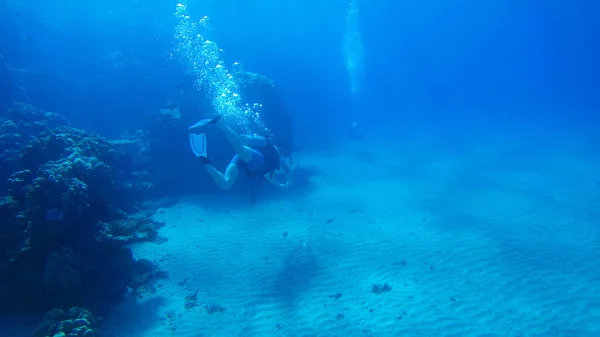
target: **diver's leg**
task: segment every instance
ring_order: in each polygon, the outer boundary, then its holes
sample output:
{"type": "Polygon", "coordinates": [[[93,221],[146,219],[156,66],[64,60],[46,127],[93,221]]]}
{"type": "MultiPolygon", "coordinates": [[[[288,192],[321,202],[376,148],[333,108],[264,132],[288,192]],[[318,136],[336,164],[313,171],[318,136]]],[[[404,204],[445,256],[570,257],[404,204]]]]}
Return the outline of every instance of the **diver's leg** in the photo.
{"type": "Polygon", "coordinates": [[[240,140],[243,145],[252,148],[261,149],[265,148],[269,145],[269,141],[267,138],[260,136],[243,134],[238,136],[240,140]]]}
{"type": "Polygon", "coordinates": [[[229,190],[233,185],[237,179],[238,175],[238,167],[234,164],[230,164],[227,168],[225,174],[223,174],[220,172],[210,164],[205,164],[204,166],[206,171],[207,171],[213,180],[221,189],[225,190],[229,190]]]}
{"type": "Polygon", "coordinates": [[[222,119],[216,120],[216,125],[225,133],[226,138],[233,148],[237,155],[239,155],[241,159],[247,162],[251,161],[253,154],[252,149],[248,147],[243,145],[239,135],[233,130],[225,124],[225,123],[222,119]]]}

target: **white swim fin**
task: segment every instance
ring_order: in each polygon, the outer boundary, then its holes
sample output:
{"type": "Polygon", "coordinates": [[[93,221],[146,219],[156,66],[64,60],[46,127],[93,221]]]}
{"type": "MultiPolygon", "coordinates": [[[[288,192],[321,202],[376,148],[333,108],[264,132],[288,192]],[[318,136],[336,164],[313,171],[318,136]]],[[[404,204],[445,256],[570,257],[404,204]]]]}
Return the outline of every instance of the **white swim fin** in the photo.
{"type": "Polygon", "coordinates": [[[214,123],[214,118],[210,118],[212,119],[203,119],[199,121],[187,129],[191,132],[195,134],[199,134],[203,131],[202,130],[207,124],[214,123]]]}
{"type": "Polygon", "coordinates": [[[207,145],[206,134],[203,133],[199,134],[190,133],[189,136],[189,140],[191,149],[196,157],[200,158],[201,157],[207,158],[207,145]]]}

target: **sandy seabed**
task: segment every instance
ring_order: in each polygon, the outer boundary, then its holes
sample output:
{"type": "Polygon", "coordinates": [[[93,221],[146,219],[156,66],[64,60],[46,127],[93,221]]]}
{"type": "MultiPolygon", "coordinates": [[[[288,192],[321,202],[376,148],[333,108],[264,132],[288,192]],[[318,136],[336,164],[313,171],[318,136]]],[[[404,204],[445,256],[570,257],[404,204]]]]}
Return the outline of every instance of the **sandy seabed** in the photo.
{"type": "Polygon", "coordinates": [[[153,261],[170,276],[155,283],[156,293],[145,293],[141,299],[130,298],[106,318],[105,336],[124,337],[183,336],[584,336],[600,336],[600,188],[597,184],[597,166],[580,158],[560,156],[533,158],[514,152],[482,147],[459,155],[436,155],[423,151],[408,151],[402,150],[379,152],[363,149],[323,155],[300,155],[296,162],[316,165],[323,171],[310,189],[267,193],[253,206],[244,195],[184,196],[174,206],[156,211],[155,219],[166,223],[159,233],[168,240],[162,244],[148,243],[132,246],[135,257],[153,261]]]}
{"type": "Polygon", "coordinates": [[[309,191],[273,193],[253,206],[242,196],[184,197],[175,206],[157,211],[156,219],[166,223],[160,234],[169,240],[162,244],[143,244],[133,247],[136,258],[149,258],[169,273],[169,278],[158,282],[155,293],[123,304],[109,320],[110,334],[117,337],[166,336],[596,336],[600,334],[600,188],[593,179],[594,166],[579,159],[559,156],[544,159],[547,163],[509,151],[497,152],[483,147],[462,155],[438,156],[400,150],[396,153],[355,150],[346,155],[304,155],[297,160],[302,164],[316,164],[323,172],[309,191]],[[391,289],[376,288],[387,284],[391,289]]]}

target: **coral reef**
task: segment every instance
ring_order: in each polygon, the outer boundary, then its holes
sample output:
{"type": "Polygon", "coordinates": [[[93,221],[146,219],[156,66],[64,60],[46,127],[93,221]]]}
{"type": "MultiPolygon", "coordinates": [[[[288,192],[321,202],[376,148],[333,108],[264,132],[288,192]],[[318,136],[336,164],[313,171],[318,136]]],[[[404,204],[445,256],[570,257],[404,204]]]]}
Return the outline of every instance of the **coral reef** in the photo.
{"type": "Polygon", "coordinates": [[[151,219],[153,211],[147,212],[142,211],[117,220],[107,222],[97,222],[95,231],[97,242],[108,245],[120,246],[140,242],[146,242],[150,241],[155,242],[165,240],[159,237],[158,231],[164,224],[151,219]]]}
{"type": "Polygon", "coordinates": [[[131,271],[133,278],[130,282],[129,286],[132,295],[141,298],[146,294],[152,294],[156,293],[155,285],[156,281],[168,278],[168,274],[164,271],[160,270],[154,263],[146,259],[137,260],[131,271]]]}
{"type": "Polygon", "coordinates": [[[143,179],[147,176],[134,170],[136,166],[131,163],[129,148],[111,143],[98,135],[69,127],[67,121],[59,115],[42,111],[26,104],[14,104],[0,117],[2,161],[0,173],[0,221],[0,311],[36,313],[59,307],[83,306],[91,310],[102,311],[117,303],[132,285],[140,287],[140,274],[147,273],[140,269],[125,244],[159,239],[156,231],[162,224],[151,220],[152,210],[141,212],[138,206],[145,200],[144,192],[152,185],[143,179]]]}
{"type": "MultiPolygon", "coordinates": [[[[148,120],[148,132],[139,135],[143,143],[147,144],[150,161],[148,169],[152,182],[156,185],[156,189],[164,195],[174,195],[191,191],[197,185],[200,167],[196,165],[194,158],[187,144],[188,132],[188,127],[197,121],[200,115],[191,111],[187,115],[182,113],[181,107],[177,103],[172,103],[151,114],[148,120]]],[[[212,146],[219,147],[214,142],[212,146]]]]}
{"type": "Polygon", "coordinates": [[[32,332],[32,337],[96,337],[100,335],[97,326],[96,320],[90,312],[81,308],[73,307],[68,312],[58,309],[54,309],[46,314],[43,321],[39,327],[32,332]]]}
{"type": "Polygon", "coordinates": [[[124,211],[131,211],[140,206],[134,202],[141,200],[147,199],[153,196],[155,184],[151,180],[148,165],[150,162],[147,143],[143,141],[146,133],[139,131],[134,136],[117,140],[113,140],[109,141],[113,147],[117,154],[117,163],[116,167],[118,168],[116,185],[117,193],[115,200],[121,207],[124,211]]]}
{"type": "MultiPolygon", "coordinates": [[[[43,131],[52,128],[68,125],[68,122],[60,115],[50,112],[46,112],[24,103],[16,103],[6,108],[0,115],[0,148],[2,152],[0,163],[0,177],[5,177],[22,168],[21,161],[21,149],[28,144],[31,139],[36,137],[43,131]]],[[[7,179],[0,179],[0,190],[5,190],[7,187],[7,179]]]]}

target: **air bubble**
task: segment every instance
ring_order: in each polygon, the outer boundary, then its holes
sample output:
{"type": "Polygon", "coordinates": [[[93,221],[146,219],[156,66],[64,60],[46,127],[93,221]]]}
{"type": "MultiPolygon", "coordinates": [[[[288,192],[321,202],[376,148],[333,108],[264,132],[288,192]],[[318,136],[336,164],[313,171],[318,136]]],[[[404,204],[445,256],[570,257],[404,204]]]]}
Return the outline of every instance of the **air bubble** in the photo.
{"type": "Polygon", "coordinates": [[[224,51],[214,42],[204,38],[200,29],[209,29],[208,24],[209,16],[204,16],[198,21],[191,20],[185,5],[186,1],[182,0],[176,5],[176,15],[179,21],[175,29],[176,46],[173,50],[188,68],[187,72],[197,77],[194,82],[199,89],[206,90],[211,99],[214,109],[225,118],[237,122],[244,132],[255,134],[258,128],[262,134],[267,130],[258,117],[256,104],[251,106],[243,101],[240,92],[240,86],[234,75],[242,70],[242,66],[237,62],[233,63],[230,70],[226,69],[225,64],[220,58],[220,53],[224,51]]]}

